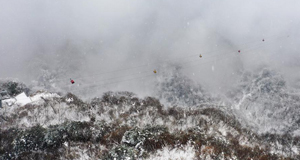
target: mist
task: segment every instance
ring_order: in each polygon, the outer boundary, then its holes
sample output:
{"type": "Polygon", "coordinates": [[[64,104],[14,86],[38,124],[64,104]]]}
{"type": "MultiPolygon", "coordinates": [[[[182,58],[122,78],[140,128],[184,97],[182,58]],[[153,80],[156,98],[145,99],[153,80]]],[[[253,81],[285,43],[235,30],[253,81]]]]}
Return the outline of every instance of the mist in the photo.
{"type": "Polygon", "coordinates": [[[300,20],[299,1],[294,0],[282,1],[261,1],[257,0],[241,1],[236,0],[222,1],[174,1],[168,0],[142,1],[138,0],[126,1],[117,0],[113,1],[96,0],[84,1],[74,0],[56,1],[46,0],[10,1],[0,0],[0,78],[15,78],[27,84],[38,84],[41,88],[49,89],[53,87],[59,88],[62,92],[67,91],[76,92],[83,95],[91,89],[97,90],[96,94],[112,90],[121,90],[132,91],[140,95],[144,96],[153,94],[155,82],[160,76],[167,76],[177,67],[181,67],[180,73],[213,92],[225,91],[235,84],[240,73],[246,70],[254,71],[263,65],[274,69],[281,73],[291,86],[299,78],[300,56],[297,50],[300,20]],[[72,86],[69,82],[70,78],[74,79],[76,85],[72,86]],[[158,74],[154,74],[153,70],[157,70],[158,74]],[[203,57],[199,58],[200,53],[203,57]]]}

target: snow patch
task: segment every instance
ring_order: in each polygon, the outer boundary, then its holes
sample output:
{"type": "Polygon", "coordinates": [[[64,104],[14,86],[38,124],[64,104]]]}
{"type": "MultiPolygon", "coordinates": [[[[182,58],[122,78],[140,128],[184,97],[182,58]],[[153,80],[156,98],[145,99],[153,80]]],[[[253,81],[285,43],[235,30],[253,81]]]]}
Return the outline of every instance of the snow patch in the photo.
{"type": "Polygon", "coordinates": [[[66,100],[68,103],[73,102],[73,98],[67,98],[66,100]]]}
{"type": "Polygon", "coordinates": [[[27,96],[23,91],[22,93],[18,95],[15,97],[16,101],[16,103],[23,106],[24,105],[31,102],[31,99],[28,97],[27,96]]]}
{"type": "Polygon", "coordinates": [[[153,154],[147,159],[151,160],[165,160],[169,159],[176,160],[191,160],[195,159],[195,148],[190,145],[186,145],[181,148],[177,148],[171,149],[167,147],[162,148],[164,149],[159,150],[153,154]]]}
{"type": "Polygon", "coordinates": [[[6,105],[11,106],[16,103],[17,100],[14,98],[8,98],[10,99],[6,99],[1,102],[4,104],[8,104],[6,105]]]}
{"type": "MultiPolygon", "coordinates": [[[[29,97],[23,92],[22,93],[13,98],[6,99],[2,101],[4,105],[5,104],[9,106],[11,106],[15,104],[22,106],[23,106],[29,103],[33,103],[41,101],[43,99],[47,99],[57,97],[61,97],[58,94],[54,93],[49,93],[45,92],[34,95],[29,97]]],[[[43,100],[42,102],[44,102],[43,100]]]]}
{"type": "Polygon", "coordinates": [[[39,101],[43,98],[48,99],[48,98],[61,97],[59,95],[55,93],[51,93],[43,92],[44,93],[40,93],[30,97],[33,102],[39,101]]]}

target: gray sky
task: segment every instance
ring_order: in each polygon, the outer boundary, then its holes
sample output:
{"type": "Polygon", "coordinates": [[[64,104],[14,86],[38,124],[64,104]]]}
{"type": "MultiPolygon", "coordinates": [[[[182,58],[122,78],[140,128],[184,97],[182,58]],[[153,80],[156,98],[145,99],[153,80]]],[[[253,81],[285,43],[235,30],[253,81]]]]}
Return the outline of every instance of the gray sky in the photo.
{"type": "MultiPolygon", "coordinates": [[[[41,74],[40,69],[49,70],[54,73],[59,71],[58,78],[68,84],[69,77],[82,78],[77,80],[80,84],[95,82],[99,80],[112,78],[117,81],[137,77],[139,72],[144,73],[158,68],[169,63],[177,65],[183,63],[183,73],[196,81],[209,87],[224,87],[234,82],[236,72],[241,69],[251,70],[262,64],[266,64],[279,70],[288,78],[295,78],[295,72],[299,71],[299,65],[300,55],[297,50],[300,22],[300,0],[243,0],[212,1],[196,0],[179,1],[163,0],[153,0],[149,1],[135,0],[126,1],[122,0],[91,0],[87,1],[71,0],[56,1],[50,0],[16,0],[12,1],[0,0],[0,78],[12,77],[27,82],[38,79],[41,74]],[[119,71],[107,74],[101,73],[140,66],[132,70],[119,71]],[[203,55],[202,61],[190,62],[198,58],[198,53],[203,55]],[[235,56],[238,49],[242,51],[241,55],[235,56]],[[148,63],[150,66],[141,66],[148,63]]],[[[145,84],[151,90],[148,85],[138,80],[129,83],[117,83],[106,90],[114,89],[139,91],[142,87],[146,92],[145,84]]]]}

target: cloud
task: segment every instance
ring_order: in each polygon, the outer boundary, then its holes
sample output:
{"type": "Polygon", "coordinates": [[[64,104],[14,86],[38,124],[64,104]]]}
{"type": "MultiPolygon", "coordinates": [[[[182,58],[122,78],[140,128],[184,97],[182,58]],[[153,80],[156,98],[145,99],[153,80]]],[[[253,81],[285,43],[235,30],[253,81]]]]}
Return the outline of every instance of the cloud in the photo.
{"type": "MultiPolygon", "coordinates": [[[[113,1],[98,0],[82,1],[77,0],[55,1],[48,0],[8,1],[1,0],[0,5],[0,49],[1,77],[16,77],[23,81],[37,80],[42,73],[41,69],[49,70],[60,80],[55,83],[69,86],[69,78],[79,78],[76,84],[86,85],[91,83],[102,84],[114,81],[121,81],[112,85],[106,85],[107,90],[119,89],[141,91],[151,90],[152,83],[141,82],[139,78],[131,82],[122,82],[126,80],[151,74],[153,69],[159,69],[160,65],[167,63],[182,65],[185,75],[206,86],[216,88],[230,86],[235,80],[235,75],[241,70],[250,70],[264,63],[282,70],[287,77],[292,77],[294,69],[299,67],[299,56],[297,52],[299,20],[300,16],[298,7],[300,2],[295,0],[281,1],[262,1],[256,0],[240,1],[236,0],[222,1],[198,1],[194,0],[184,1],[159,0],[149,1],[132,0],[128,1],[117,0],[113,1]],[[202,54],[203,58],[198,62],[198,54],[202,54]],[[242,50],[241,54],[237,54],[237,50],[242,50]],[[104,82],[103,79],[111,79],[104,82]],[[110,71],[121,70],[116,72],[110,71]]],[[[156,78],[150,77],[149,81],[156,78]]]]}

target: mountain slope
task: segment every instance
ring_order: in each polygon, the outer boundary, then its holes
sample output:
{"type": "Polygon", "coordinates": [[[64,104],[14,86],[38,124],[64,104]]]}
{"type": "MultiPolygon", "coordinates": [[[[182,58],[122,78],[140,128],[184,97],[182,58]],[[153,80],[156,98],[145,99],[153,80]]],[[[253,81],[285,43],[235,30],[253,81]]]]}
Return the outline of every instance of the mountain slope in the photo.
{"type": "MultiPolygon", "coordinates": [[[[95,98],[88,102],[84,102],[74,95],[70,93],[63,96],[46,96],[34,102],[22,106],[14,105],[1,108],[1,146],[0,152],[2,159],[112,159],[145,159],[180,158],[180,153],[190,153],[188,159],[289,159],[299,159],[300,138],[291,135],[263,134],[259,135],[247,129],[232,115],[227,114],[215,106],[195,107],[186,108],[180,107],[167,107],[161,104],[159,100],[152,97],[141,99],[131,92],[107,92],[100,98],[95,98]]],[[[46,93],[38,93],[34,95],[42,94],[47,95],[46,93]]]]}

